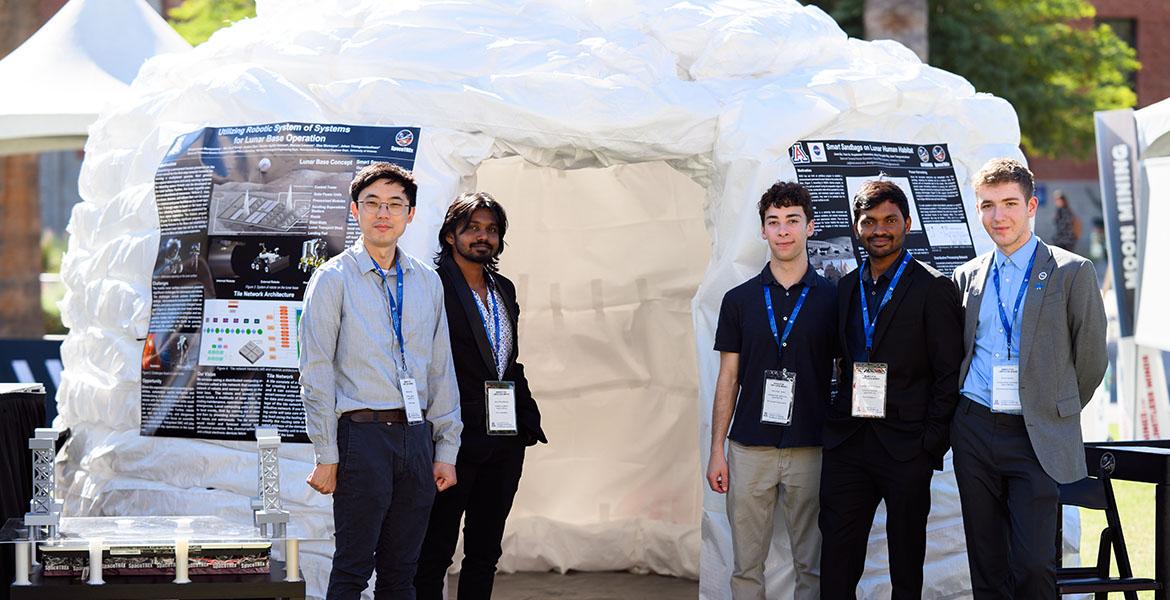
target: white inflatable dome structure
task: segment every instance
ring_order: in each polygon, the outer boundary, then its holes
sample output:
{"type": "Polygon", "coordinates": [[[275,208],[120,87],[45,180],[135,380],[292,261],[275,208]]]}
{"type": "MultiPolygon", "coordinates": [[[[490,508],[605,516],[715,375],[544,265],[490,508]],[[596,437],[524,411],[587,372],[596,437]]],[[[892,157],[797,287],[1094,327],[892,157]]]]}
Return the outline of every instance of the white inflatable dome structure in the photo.
{"type": "MultiPolygon", "coordinates": [[[[152,180],[175,137],[202,128],[288,121],[419,127],[419,211],[402,242],[415,256],[430,256],[446,205],[462,190],[489,189],[508,207],[513,223],[501,269],[519,283],[523,308],[521,352],[552,443],[531,448],[507,536],[501,570],[634,570],[701,578],[703,598],[727,598],[731,550],[723,497],[704,490],[710,411],[718,358],[711,345],[723,292],[757,272],[767,257],[754,204],[771,182],[797,177],[787,151],[799,139],[834,139],[949,144],[977,251],[990,247],[975,217],[968,175],[991,156],[1019,156],[1017,118],[1008,102],[978,92],[962,78],[924,64],[897,42],[850,40],[826,13],[790,0],[657,1],[577,0],[485,1],[259,0],[258,17],[234,24],[191,52],[157,57],[146,64],[130,89],[130,101],[103,115],[91,129],[62,275],[68,290],[61,312],[71,332],[64,344],[59,423],[74,432],[60,462],[66,515],[218,514],[247,523],[256,478],[255,444],[140,436],[139,427],[140,366],[151,307],[151,278],[161,238],[152,180]]],[[[937,474],[927,567],[928,597],[949,597],[967,587],[961,525],[953,476],[937,474]]],[[[297,536],[327,538],[331,533],[331,502],[302,483],[313,461],[309,444],[282,445],[283,498],[297,536]]],[[[888,597],[883,527],[879,521],[872,537],[864,597],[888,597]]],[[[332,545],[302,544],[302,562],[311,595],[323,595],[332,545]]],[[[769,564],[770,598],[791,594],[785,535],[779,532],[769,564]]]]}

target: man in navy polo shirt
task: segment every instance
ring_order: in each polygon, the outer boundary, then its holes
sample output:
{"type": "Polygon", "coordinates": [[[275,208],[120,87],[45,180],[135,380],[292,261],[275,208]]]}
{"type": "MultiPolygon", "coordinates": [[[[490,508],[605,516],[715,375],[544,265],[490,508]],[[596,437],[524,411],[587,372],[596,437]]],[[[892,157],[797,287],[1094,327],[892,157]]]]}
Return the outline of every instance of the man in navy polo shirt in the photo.
{"type": "Polygon", "coordinates": [[[772,539],[774,507],[779,499],[790,540],[796,580],[795,599],[819,599],[821,538],[818,521],[822,431],[825,409],[830,399],[837,322],[835,285],[810,268],[806,241],[814,230],[812,204],[808,191],[798,183],[778,182],[765,192],[758,203],[762,238],[768,242],[771,258],[760,273],[726,293],[722,303],[714,346],[721,356],[712,416],[712,444],[706,480],[713,491],[728,494],[727,511],[731,525],[734,563],[731,585],[734,599],[765,599],[764,564],[772,539]],[[724,441],[731,438],[725,454],[724,441]]]}

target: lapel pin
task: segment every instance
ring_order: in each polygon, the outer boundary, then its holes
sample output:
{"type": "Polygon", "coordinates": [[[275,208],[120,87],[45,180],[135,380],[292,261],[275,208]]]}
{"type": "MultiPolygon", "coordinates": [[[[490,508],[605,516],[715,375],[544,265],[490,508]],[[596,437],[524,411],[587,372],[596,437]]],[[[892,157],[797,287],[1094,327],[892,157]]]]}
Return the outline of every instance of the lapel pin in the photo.
{"type": "Polygon", "coordinates": [[[1038,290],[1042,290],[1043,288],[1043,284],[1038,283],[1035,285],[1035,289],[1038,290]]]}
{"type": "Polygon", "coordinates": [[[971,295],[974,296],[979,296],[981,292],[980,288],[976,288],[971,291],[971,295]]]}
{"type": "Polygon", "coordinates": [[[1041,272],[1039,273],[1038,278],[1041,282],[1042,281],[1046,280],[1047,276],[1047,272],[1041,272]]]}

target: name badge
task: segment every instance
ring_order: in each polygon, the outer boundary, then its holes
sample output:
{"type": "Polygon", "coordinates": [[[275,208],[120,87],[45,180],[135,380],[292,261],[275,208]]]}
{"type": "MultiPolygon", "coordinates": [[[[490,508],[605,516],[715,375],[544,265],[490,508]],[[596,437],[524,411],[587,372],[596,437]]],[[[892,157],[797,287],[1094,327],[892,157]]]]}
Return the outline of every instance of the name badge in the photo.
{"type": "Polygon", "coordinates": [[[795,373],[785,370],[768,370],[764,372],[765,377],[761,421],[766,424],[785,425],[790,425],[794,403],[795,373]]]}
{"type": "Polygon", "coordinates": [[[992,404],[992,412],[1020,412],[1022,408],[1019,392],[1019,368],[1017,364],[993,365],[992,404]]]}
{"type": "Polygon", "coordinates": [[[886,413],[886,394],[888,367],[887,363],[858,362],[853,364],[852,405],[852,416],[864,418],[884,418],[886,413]]]}
{"type": "Polygon", "coordinates": [[[415,425],[423,423],[423,414],[421,409],[421,405],[415,379],[411,378],[404,378],[400,380],[400,389],[404,401],[408,424],[415,425]]]}
{"type": "Polygon", "coordinates": [[[515,387],[514,382],[506,381],[485,381],[485,393],[487,408],[487,435],[513,436],[518,434],[516,412],[515,387]]]}

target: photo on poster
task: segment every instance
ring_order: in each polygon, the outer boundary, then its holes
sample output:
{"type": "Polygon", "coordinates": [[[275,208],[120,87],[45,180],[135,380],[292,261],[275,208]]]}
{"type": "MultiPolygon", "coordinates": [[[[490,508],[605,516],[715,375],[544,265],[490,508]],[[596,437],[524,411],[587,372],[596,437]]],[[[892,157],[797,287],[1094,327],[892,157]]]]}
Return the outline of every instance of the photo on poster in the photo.
{"type": "Polygon", "coordinates": [[[818,273],[835,283],[843,276],[857,267],[857,263],[852,249],[853,243],[852,238],[847,236],[819,240],[811,239],[807,242],[810,263],[818,273]]]}
{"type": "Polygon", "coordinates": [[[199,270],[199,264],[206,239],[206,235],[196,234],[184,235],[163,235],[160,240],[159,250],[156,260],[154,272],[157,278],[188,278],[197,277],[199,270]]]}
{"type": "Polygon", "coordinates": [[[198,363],[198,350],[200,343],[200,334],[196,332],[170,331],[165,331],[154,333],[149,333],[145,343],[141,366],[144,371],[163,372],[191,371],[195,369],[198,363]]]}

